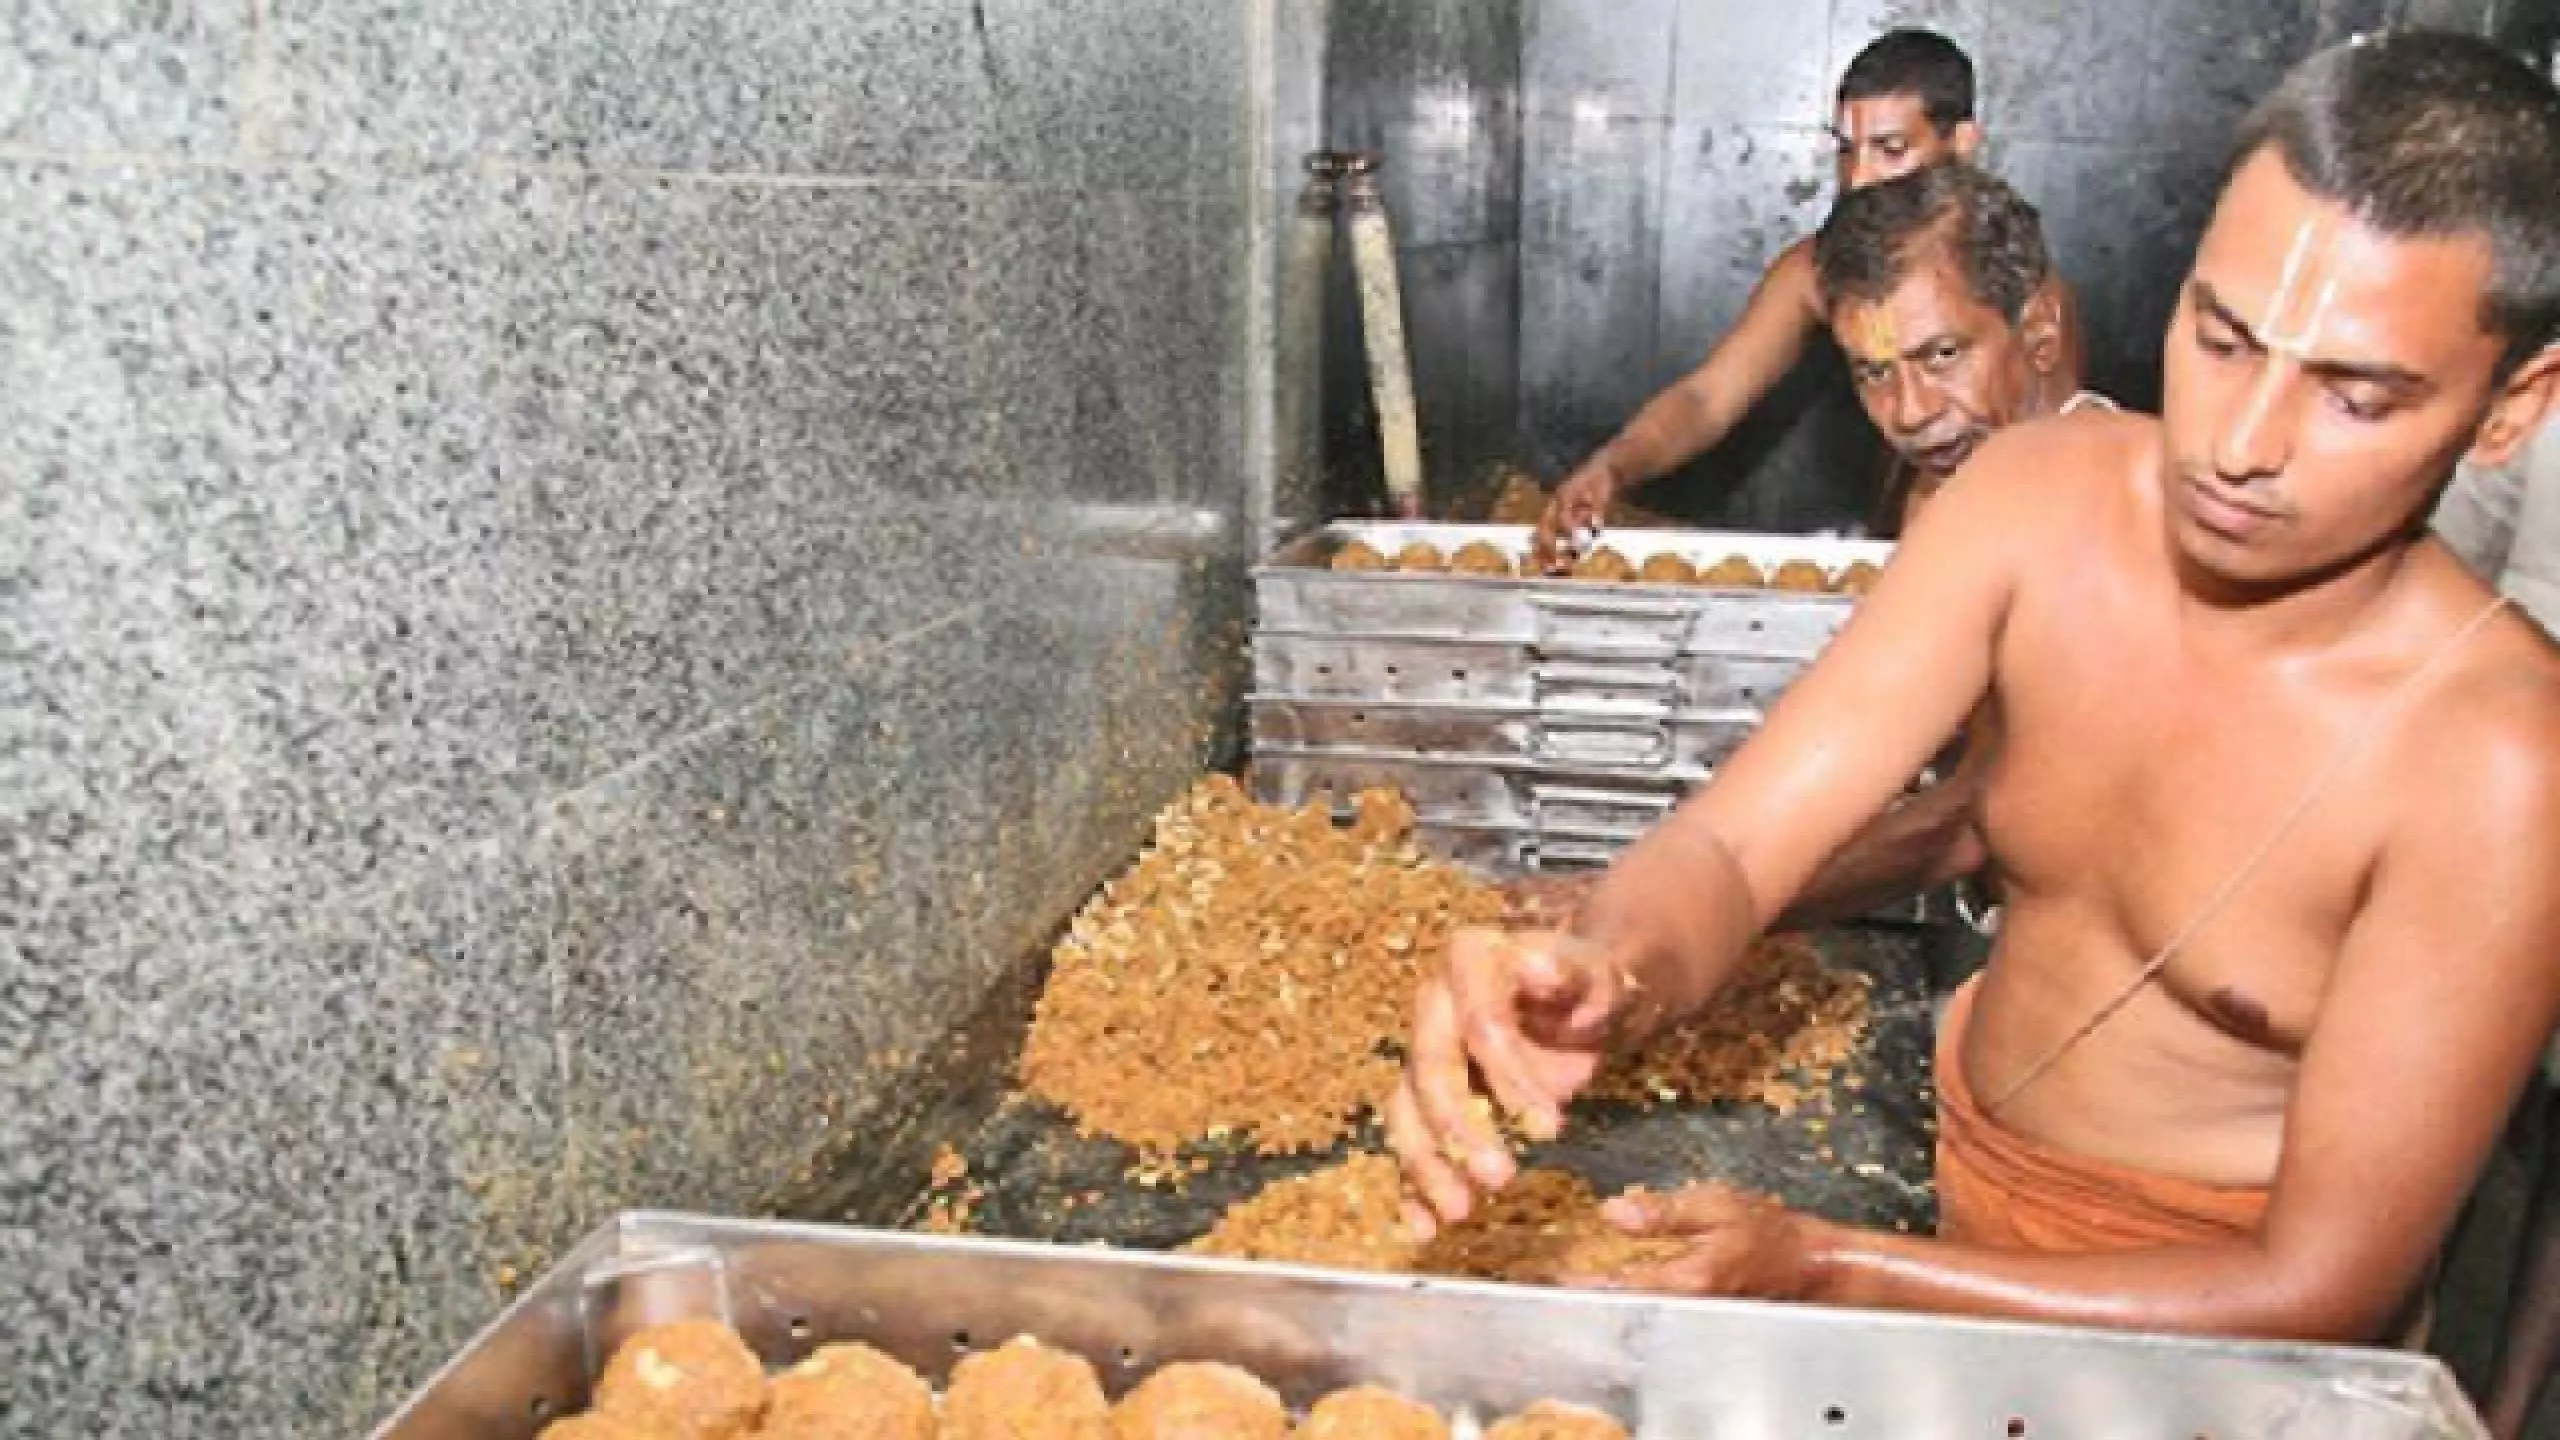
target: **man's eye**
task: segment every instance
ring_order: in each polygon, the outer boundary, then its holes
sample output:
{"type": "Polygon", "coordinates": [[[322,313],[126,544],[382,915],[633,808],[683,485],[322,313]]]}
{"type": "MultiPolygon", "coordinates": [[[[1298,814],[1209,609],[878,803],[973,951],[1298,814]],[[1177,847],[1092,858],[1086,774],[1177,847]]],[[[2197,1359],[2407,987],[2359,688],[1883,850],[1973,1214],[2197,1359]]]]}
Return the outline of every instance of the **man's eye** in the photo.
{"type": "Polygon", "coordinates": [[[1885,157],[1895,159],[1902,158],[1908,151],[1908,142],[1900,140],[1887,140],[1880,143],[1878,148],[1885,157]]]}
{"type": "Polygon", "coordinates": [[[2367,423],[2382,420],[2392,411],[2388,400],[2379,397],[2363,396],[2349,391],[2333,389],[2328,392],[2333,405],[2349,419],[2367,423]]]}
{"type": "Polygon", "coordinates": [[[1950,368],[1961,358],[1962,350],[1953,344],[1941,344],[1928,351],[1924,360],[1925,367],[1933,373],[1942,373],[1950,368]]]}
{"type": "Polygon", "coordinates": [[[1890,367],[1868,364],[1861,364],[1853,367],[1854,378],[1860,386],[1873,387],[1885,383],[1890,375],[1890,367]]]}
{"type": "Polygon", "coordinates": [[[2234,337],[2199,327],[2195,336],[2197,346],[2207,354],[2219,358],[2227,358],[2236,354],[2240,349],[2234,337]]]}

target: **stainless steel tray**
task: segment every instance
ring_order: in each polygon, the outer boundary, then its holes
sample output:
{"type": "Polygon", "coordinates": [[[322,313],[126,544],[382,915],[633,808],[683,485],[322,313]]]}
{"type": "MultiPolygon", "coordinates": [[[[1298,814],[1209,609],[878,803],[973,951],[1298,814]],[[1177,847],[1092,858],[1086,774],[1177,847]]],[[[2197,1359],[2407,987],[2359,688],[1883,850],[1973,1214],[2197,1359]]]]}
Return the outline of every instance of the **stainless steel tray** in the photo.
{"type": "Polygon", "coordinates": [[[1491,756],[1439,755],[1347,748],[1299,748],[1256,744],[1250,768],[1253,793],[1262,802],[1295,808],[1309,803],[1318,793],[1331,793],[1338,808],[1347,807],[1357,791],[1383,787],[1401,791],[1424,823],[1538,828],[1560,826],[1632,840],[1669,812],[1689,785],[1705,776],[1667,774],[1654,767],[1611,769],[1588,765],[1569,766],[1491,756]]]}
{"type": "MultiPolygon", "coordinates": [[[[1500,640],[1536,646],[1542,654],[1666,658],[1684,652],[1751,654],[1810,660],[1845,622],[1854,603],[1845,596],[1539,577],[1478,577],[1436,573],[1337,573],[1328,567],[1333,554],[1356,538],[1391,556],[1412,542],[1427,541],[1447,553],[1481,540],[1517,558],[1526,553],[1531,532],[1524,527],[1341,522],[1304,537],[1254,569],[1259,625],[1271,630],[1358,636],[1500,640]]],[[[1607,543],[1638,564],[1658,554],[1677,554],[1705,566],[1737,553],[1768,570],[1793,559],[1811,560],[1833,576],[1853,562],[1885,563],[1892,546],[1879,542],[1712,531],[1647,530],[1614,532],[1607,543]]]]}
{"type": "Polygon", "coordinates": [[[1360,637],[1263,629],[1253,637],[1254,688],[1262,693],[1324,699],[1548,705],[1631,700],[1676,710],[1715,712],[1766,708],[1807,666],[1798,658],[1713,654],[1687,654],[1610,659],[1541,657],[1527,643],[1426,637],[1360,637]]]}
{"type": "MultiPolygon", "coordinates": [[[[1497,881],[1530,876],[1603,871],[1635,838],[1616,831],[1584,831],[1561,823],[1542,827],[1421,822],[1415,826],[1415,839],[1424,852],[1497,881]]],[[[1953,890],[1941,888],[1863,913],[1861,920],[1902,925],[1951,925],[1963,922],[1953,890]]]]}
{"type": "Polygon", "coordinates": [[[1344,748],[1584,766],[1643,768],[1670,775],[1702,777],[1738,749],[1760,725],[1757,709],[1716,712],[1674,711],[1643,703],[1596,701],[1584,705],[1486,704],[1433,701],[1413,702],[1255,694],[1248,701],[1252,742],[1257,754],[1284,749],[1344,748]]]}
{"type": "Polygon", "coordinates": [[[1605,869],[1635,838],[1615,830],[1585,831],[1561,824],[1543,827],[1424,822],[1416,824],[1415,837],[1425,852],[1494,879],[1605,869]]]}
{"type": "Polygon", "coordinates": [[[548,1416],[582,1408],[600,1357],[642,1325],[691,1316],[725,1319],[771,1364],[790,1364],[826,1341],[866,1340],[941,1382],[958,1352],[1027,1333],[1093,1361],[1115,1393],[1164,1362],[1214,1358],[1251,1368],[1298,1406],[1346,1384],[1380,1383],[1453,1413],[1464,1436],[1492,1417],[1547,1398],[1616,1414],[1643,1440],[1928,1440],[1932,1437],[2067,1437],[2071,1440],[2477,1440],[2485,1434],[2440,1362],[2394,1352],[2173,1339],[1790,1306],[1603,1295],[789,1224],[630,1212],[588,1237],[376,1432],[376,1440],[532,1440],[548,1416]]]}

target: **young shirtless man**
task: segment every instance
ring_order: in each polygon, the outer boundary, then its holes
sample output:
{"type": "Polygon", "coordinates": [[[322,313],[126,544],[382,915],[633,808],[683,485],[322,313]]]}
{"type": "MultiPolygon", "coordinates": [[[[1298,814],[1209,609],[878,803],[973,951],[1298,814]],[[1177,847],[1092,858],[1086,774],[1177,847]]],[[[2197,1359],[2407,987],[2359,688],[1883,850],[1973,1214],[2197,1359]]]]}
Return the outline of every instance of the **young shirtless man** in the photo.
{"type": "MultiPolygon", "coordinates": [[[[1768,269],[1735,326],[1700,366],[1649,402],[1624,429],[1557,487],[1535,537],[1534,558],[1547,569],[1566,563],[1576,536],[1598,525],[1613,500],[1718,445],[1797,363],[1828,320],[1812,238],[1790,245],[1768,269]]],[[[1975,71],[1965,52],[1944,37],[1926,30],[1898,28],[1871,42],[1844,71],[1836,100],[1837,178],[1843,194],[1941,164],[1970,161],[1984,139],[1975,112],[1975,71]]],[[[2066,394],[2078,385],[2084,359],[2076,299],[2056,272],[2043,282],[2056,330],[2056,356],[2066,394]]]]}
{"type": "Polygon", "coordinates": [[[1617,1279],[1652,1288],[2179,1331],[2351,1340],[2394,1336],[2560,1009],[2560,653],[2421,531],[2457,459],[2501,462],[2534,432],[2560,377],[2560,93],[2485,41],[2410,32],[2314,56],[2252,118],[2167,336],[2163,418],[2088,413],[2002,432],[1923,514],[1870,601],[1719,778],[1622,858],[1564,935],[1463,935],[1420,996],[1412,1063],[1389,1117],[1400,1158],[1431,1214],[1458,1217],[1514,1168],[1471,1100],[1471,1069],[1534,1132],[1550,1132],[1607,1047],[1698,1009],[1728,977],[1751,936],[1979,705],[2001,721],[1978,824],[2009,909],[1988,971],[1940,1034],[1939,1236],[1865,1233],[1711,1187],[1616,1203],[1621,1224],[1690,1241],[1679,1258],[1617,1279]]]}

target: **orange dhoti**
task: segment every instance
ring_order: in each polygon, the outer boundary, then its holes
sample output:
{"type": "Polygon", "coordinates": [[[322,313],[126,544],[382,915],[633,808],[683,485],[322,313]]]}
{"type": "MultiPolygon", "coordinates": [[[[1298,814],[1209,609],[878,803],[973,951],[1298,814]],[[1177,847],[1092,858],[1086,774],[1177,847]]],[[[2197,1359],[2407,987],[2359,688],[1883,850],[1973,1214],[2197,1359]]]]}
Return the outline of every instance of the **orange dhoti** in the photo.
{"type": "MultiPolygon", "coordinates": [[[[1982,1109],[1965,1079],[1959,1056],[1978,980],[1961,989],[1950,1004],[1936,1044],[1938,1237],[1991,1249],[2053,1254],[2081,1254],[2250,1239],[2257,1233],[2271,1197],[2265,1188],[2218,1187],[2058,1151],[2004,1127],[1982,1109]]],[[[2424,1281],[2381,1342],[2416,1351],[2426,1346],[2434,1313],[2424,1281]]]]}
{"type": "Polygon", "coordinates": [[[2255,1235],[2269,1201],[2267,1189],[2217,1187],[2070,1154],[2015,1133],[1984,1112],[1966,1082],[1959,1056],[1978,981],[1957,993],[1942,1023],[1936,1049],[1937,1114],[1936,1174],[1942,1239],[1997,1249],[2063,1254],[2100,1252],[2241,1239],[2255,1235]]]}

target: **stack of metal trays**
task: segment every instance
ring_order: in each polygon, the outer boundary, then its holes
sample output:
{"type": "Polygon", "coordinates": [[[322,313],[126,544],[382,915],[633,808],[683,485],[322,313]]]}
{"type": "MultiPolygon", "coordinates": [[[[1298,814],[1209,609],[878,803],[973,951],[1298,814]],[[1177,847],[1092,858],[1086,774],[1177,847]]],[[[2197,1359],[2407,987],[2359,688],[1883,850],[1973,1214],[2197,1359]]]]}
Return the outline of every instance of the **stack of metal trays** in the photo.
{"type": "MultiPolygon", "coordinates": [[[[1260,799],[1297,806],[1324,792],[1343,802],[1362,788],[1394,786],[1416,805],[1423,842],[1436,853],[1500,874],[1604,865],[1751,736],[1768,707],[1846,623],[1855,599],[1839,593],[1521,576],[1332,569],[1334,556],[1356,540],[1390,559],[1419,543],[1450,557],[1471,544],[1490,544],[1520,568],[1532,538],[1527,527],[1341,522],[1297,540],[1254,570],[1259,617],[1253,644],[1252,775],[1260,799]]],[[[1818,566],[1828,587],[1859,563],[1880,567],[1892,553],[1885,543],[1733,532],[1641,530],[1611,532],[1603,542],[1636,566],[1674,554],[1702,573],[1738,556],[1767,580],[1792,561],[1818,566]]]]}

